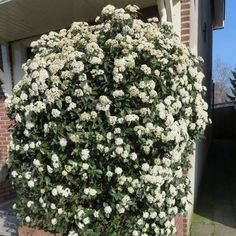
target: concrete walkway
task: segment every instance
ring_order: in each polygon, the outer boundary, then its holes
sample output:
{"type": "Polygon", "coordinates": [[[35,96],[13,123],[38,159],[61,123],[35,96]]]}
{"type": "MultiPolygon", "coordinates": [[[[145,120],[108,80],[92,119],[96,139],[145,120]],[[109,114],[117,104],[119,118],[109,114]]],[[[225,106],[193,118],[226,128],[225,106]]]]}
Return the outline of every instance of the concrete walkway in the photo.
{"type": "Polygon", "coordinates": [[[7,202],[0,204],[0,236],[17,236],[18,221],[17,220],[12,209],[13,201],[8,201],[10,202],[7,202]]]}
{"type": "Polygon", "coordinates": [[[215,140],[212,146],[211,153],[206,164],[200,192],[196,206],[195,213],[192,219],[191,232],[191,236],[236,236],[236,142],[233,140],[215,140]]]}

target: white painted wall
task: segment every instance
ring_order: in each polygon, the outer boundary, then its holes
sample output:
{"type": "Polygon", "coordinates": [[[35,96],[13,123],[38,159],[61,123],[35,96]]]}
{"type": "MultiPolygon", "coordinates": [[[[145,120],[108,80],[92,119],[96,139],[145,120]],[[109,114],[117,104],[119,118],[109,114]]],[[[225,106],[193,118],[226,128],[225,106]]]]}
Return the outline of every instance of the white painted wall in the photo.
{"type": "Polygon", "coordinates": [[[173,0],[173,26],[176,33],[180,36],[181,36],[181,4],[179,0],[173,0]]]}
{"type": "Polygon", "coordinates": [[[20,40],[18,41],[9,43],[1,44],[2,51],[3,67],[4,71],[0,74],[0,78],[3,83],[2,87],[5,93],[7,94],[11,94],[13,86],[17,84],[21,79],[23,75],[22,64],[26,62],[27,59],[26,54],[26,48],[30,46],[30,43],[36,39],[38,39],[35,37],[33,38],[20,40]],[[10,59],[10,53],[12,54],[11,57],[11,62],[10,59]],[[10,49],[11,46],[11,51],[10,49]]]}
{"type": "MultiPolygon", "coordinates": [[[[195,54],[200,56],[204,59],[204,63],[202,68],[205,75],[204,85],[208,87],[208,93],[205,99],[211,105],[211,83],[212,61],[212,25],[211,2],[203,0],[191,0],[191,20],[190,27],[191,25],[190,34],[190,48],[195,54]],[[207,31],[205,34],[205,28],[207,31]]],[[[206,158],[208,154],[210,144],[211,132],[210,127],[205,133],[206,138],[199,140],[196,144],[196,149],[191,159],[192,168],[189,173],[189,176],[192,181],[191,186],[192,193],[191,200],[193,204],[189,206],[189,216],[188,220],[190,221],[191,217],[197,198],[199,190],[202,175],[206,158]]],[[[187,225],[190,226],[190,224],[187,225]]]]}
{"type": "Polygon", "coordinates": [[[7,43],[3,44],[1,44],[2,54],[3,65],[3,69],[4,71],[0,74],[1,78],[0,78],[3,84],[2,85],[2,86],[4,93],[9,94],[11,94],[12,88],[12,82],[11,71],[10,64],[9,51],[9,47],[7,43]]]}
{"type": "Polygon", "coordinates": [[[12,60],[13,80],[13,84],[16,85],[21,79],[23,75],[22,64],[26,62],[27,59],[26,48],[30,46],[31,42],[38,38],[36,37],[32,37],[34,38],[30,38],[21,40],[14,42],[12,42],[12,60]]]}

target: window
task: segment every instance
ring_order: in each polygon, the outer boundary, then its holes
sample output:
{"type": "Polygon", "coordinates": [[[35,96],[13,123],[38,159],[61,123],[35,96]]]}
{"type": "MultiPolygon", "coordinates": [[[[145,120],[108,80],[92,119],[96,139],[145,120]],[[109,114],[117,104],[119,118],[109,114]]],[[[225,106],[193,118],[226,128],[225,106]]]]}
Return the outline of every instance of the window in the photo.
{"type": "Polygon", "coordinates": [[[29,60],[27,59],[32,59],[34,55],[32,52],[32,48],[30,47],[26,47],[26,59],[29,60]]]}
{"type": "Polygon", "coordinates": [[[150,7],[144,8],[140,10],[141,15],[139,15],[139,19],[140,18],[144,21],[146,22],[148,18],[156,17],[160,19],[157,6],[154,6],[150,7]]]}

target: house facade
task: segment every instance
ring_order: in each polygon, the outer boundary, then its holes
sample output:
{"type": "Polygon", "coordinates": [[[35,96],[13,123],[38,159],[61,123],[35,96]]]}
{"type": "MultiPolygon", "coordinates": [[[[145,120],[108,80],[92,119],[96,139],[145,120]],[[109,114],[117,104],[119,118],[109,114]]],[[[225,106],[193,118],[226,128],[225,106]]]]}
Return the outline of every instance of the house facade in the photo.
{"type": "MultiPolygon", "coordinates": [[[[208,89],[206,99],[211,105],[211,94],[212,82],[211,78],[212,68],[212,33],[214,29],[222,28],[224,24],[224,16],[225,0],[121,0],[89,0],[85,1],[81,0],[21,0],[0,0],[0,72],[0,79],[1,83],[0,94],[0,195],[0,201],[5,200],[13,196],[14,192],[12,191],[9,183],[6,179],[6,172],[4,167],[7,156],[7,148],[10,138],[10,134],[8,130],[10,123],[5,111],[4,102],[6,96],[11,93],[12,89],[19,81],[23,74],[21,66],[25,61],[31,57],[30,47],[30,43],[45,33],[58,30],[62,28],[68,28],[73,21],[85,21],[93,23],[94,18],[99,14],[102,8],[108,4],[112,4],[118,7],[123,7],[129,4],[137,4],[141,9],[141,18],[145,20],[150,17],[158,17],[161,23],[168,21],[173,23],[174,30],[181,38],[182,42],[186,44],[195,54],[204,58],[203,71],[206,77],[204,82],[208,89]]],[[[194,203],[197,196],[200,180],[205,158],[207,154],[207,148],[209,145],[210,129],[206,131],[206,138],[197,143],[195,153],[191,158],[192,168],[188,174],[192,181],[192,202],[194,203]]],[[[192,204],[189,209],[188,219],[190,219],[194,204],[192,204]]]]}

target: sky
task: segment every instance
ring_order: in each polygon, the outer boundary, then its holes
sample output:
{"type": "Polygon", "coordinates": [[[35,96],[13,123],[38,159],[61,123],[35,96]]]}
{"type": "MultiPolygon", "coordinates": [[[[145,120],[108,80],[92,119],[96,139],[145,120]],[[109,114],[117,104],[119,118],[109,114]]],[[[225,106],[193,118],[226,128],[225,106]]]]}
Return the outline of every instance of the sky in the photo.
{"type": "Polygon", "coordinates": [[[226,0],[226,13],[225,24],[224,29],[216,30],[214,31],[213,36],[213,62],[217,59],[221,60],[232,68],[236,68],[236,0],[226,0]]]}

